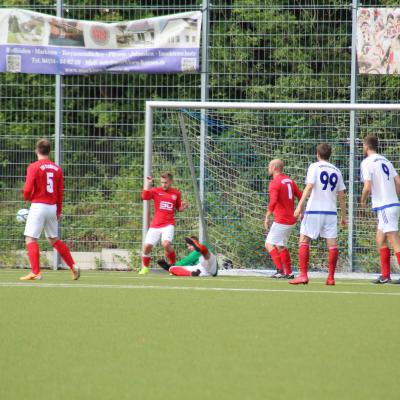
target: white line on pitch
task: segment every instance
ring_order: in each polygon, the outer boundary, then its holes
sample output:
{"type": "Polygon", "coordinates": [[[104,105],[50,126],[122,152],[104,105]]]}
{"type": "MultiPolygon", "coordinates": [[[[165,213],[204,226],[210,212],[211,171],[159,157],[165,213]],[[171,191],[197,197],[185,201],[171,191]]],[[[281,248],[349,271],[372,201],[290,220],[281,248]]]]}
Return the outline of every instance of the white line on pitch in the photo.
{"type": "Polygon", "coordinates": [[[389,296],[400,296],[400,292],[392,292],[388,293],[382,292],[331,291],[327,290],[304,290],[282,289],[244,288],[227,288],[215,287],[173,286],[147,285],[121,285],[99,284],[82,284],[78,283],[64,284],[57,284],[37,282],[11,283],[13,282],[0,282],[0,287],[25,287],[48,288],[92,288],[115,289],[141,289],[164,290],[202,291],[227,292],[241,292],[264,293],[278,292],[281,293],[305,293],[310,294],[314,293],[321,294],[333,294],[356,295],[389,296]]]}

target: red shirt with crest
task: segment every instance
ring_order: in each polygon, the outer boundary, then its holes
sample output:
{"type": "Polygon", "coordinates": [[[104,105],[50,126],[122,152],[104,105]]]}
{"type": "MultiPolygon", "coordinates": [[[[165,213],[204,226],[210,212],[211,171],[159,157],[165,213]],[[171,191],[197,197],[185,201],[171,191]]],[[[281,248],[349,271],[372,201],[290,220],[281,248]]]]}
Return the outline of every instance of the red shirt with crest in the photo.
{"type": "Polygon", "coordinates": [[[269,201],[268,210],[273,213],[275,222],[288,225],[292,225],[296,223],[296,219],[294,216],[294,199],[296,196],[299,201],[303,193],[299,189],[296,184],[291,178],[284,174],[279,174],[269,183],[269,201]]]}
{"type": "Polygon", "coordinates": [[[141,196],[142,200],[154,200],[154,213],[152,221],[150,227],[157,228],[161,228],[170,225],[175,225],[175,210],[179,210],[181,206],[181,194],[179,190],[174,188],[170,188],[167,190],[162,189],[161,187],[157,187],[149,190],[143,190],[141,196]]]}
{"type": "Polygon", "coordinates": [[[57,215],[60,215],[62,211],[62,207],[64,186],[64,179],[61,167],[56,164],[52,161],[48,159],[42,159],[44,160],[39,160],[33,163],[28,166],[26,180],[23,191],[24,199],[33,203],[56,204],[57,206],[57,215]]]}

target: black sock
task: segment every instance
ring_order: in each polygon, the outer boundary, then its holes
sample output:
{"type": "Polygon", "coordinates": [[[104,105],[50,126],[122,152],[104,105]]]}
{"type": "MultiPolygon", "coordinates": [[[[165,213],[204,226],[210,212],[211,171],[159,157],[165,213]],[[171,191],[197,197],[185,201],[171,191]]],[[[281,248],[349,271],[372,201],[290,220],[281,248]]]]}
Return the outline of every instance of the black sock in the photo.
{"type": "Polygon", "coordinates": [[[164,269],[168,271],[169,271],[169,270],[171,266],[171,265],[167,263],[164,259],[161,259],[157,261],[157,264],[164,269]]]}

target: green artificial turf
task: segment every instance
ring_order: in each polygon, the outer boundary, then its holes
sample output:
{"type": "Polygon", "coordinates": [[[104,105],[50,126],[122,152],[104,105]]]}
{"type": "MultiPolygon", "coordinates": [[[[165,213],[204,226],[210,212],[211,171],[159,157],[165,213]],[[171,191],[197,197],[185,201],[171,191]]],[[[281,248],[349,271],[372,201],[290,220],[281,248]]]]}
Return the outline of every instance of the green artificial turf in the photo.
{"type": "Polygon", "coordinates": [[[400,369],[400,357],[397,350],[400,331],[398,313],[400,305],[400,285],[372,285],[365,281],[337,281],[336,287],[325,287],[323,280],[312,280],[308,286],[294,287],[285,282],[265,278],[221,277],[208,279],[171,277],[165,274],[151,274],[142,278],[133,273],[99,272],[83,272],[81,280],[73,283],[67,271],[43,272],[44,280],[36,282],[20,282],[21,271],[0,271],[0,398],[9,400],[88,399],[290,399],[398,399],[397,376],[400,369]]]}

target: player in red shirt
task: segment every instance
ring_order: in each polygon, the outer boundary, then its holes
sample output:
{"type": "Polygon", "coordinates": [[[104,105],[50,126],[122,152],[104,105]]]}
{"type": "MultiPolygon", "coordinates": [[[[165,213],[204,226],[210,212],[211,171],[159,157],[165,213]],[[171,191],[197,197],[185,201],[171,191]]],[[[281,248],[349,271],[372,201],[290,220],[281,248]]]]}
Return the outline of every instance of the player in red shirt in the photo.
{"type": "Polygon", "coordinates": [[[79,279],[80,275],[80,270],[76,267],[68,246],[58,238],[58,222],[61,218],[63,198],[64,180],[62,171],[60,167],[49,159],[50,149],[50,142],[46,139],[40,139],[36,145],[36,153],[38,160],[28,166],[26,180],[23,191],[24,199],[31,202],[31,204],[24,232],[28,254],[32,270],[30,274],[20,278],[22,280],[38,280],[42,279],[40,271],[40,250],[37,241],[43,231],[43,229],[49,242],[57,251],[71,270],[73,280],[79,279]]]}
{"type": "Polygon", "coordinates": [[[160,187],[153,188],[153,179],[151,176],[147,177],[145,187],[142,192],[142,200],[153,200],[154,204],[154,215],[149,229],[146,235],[142,258],[142,267],[139,274],[144,275],[148,273],[151,259],[150,255],[154,245],[161,239],[161,243],[164,249],[165,255],[169,260],[171,265],[175,265],[176,261],[176,254],[172,246],[175,227],[175,211],[184,211],[188,206],[187,202],[181,200],[181,194],[178,189],[172,188],[173,176],[171,172],[163,172],[160,178],[160,187]]]}
{"type": "Polygon", "coordinates": [[[293,215],[294,209],[294,198],[301,199],[302,193],[294,181],[288,176],[283,173],[283,162],[278,159],[274,159],[269,163],[268,172],[273,178],[269,185],[269,203],[264,223],[265,227],[269,232],[266,239],[265,246],[272,259],[277,271],[272,277],[279,278],[293,279],[294,277],[292,270],[290,254],[286,246],[291,232],[296,223],[296,219],[293,215]],[[269,217],[274,216],[274,221],[269,217]]]}

